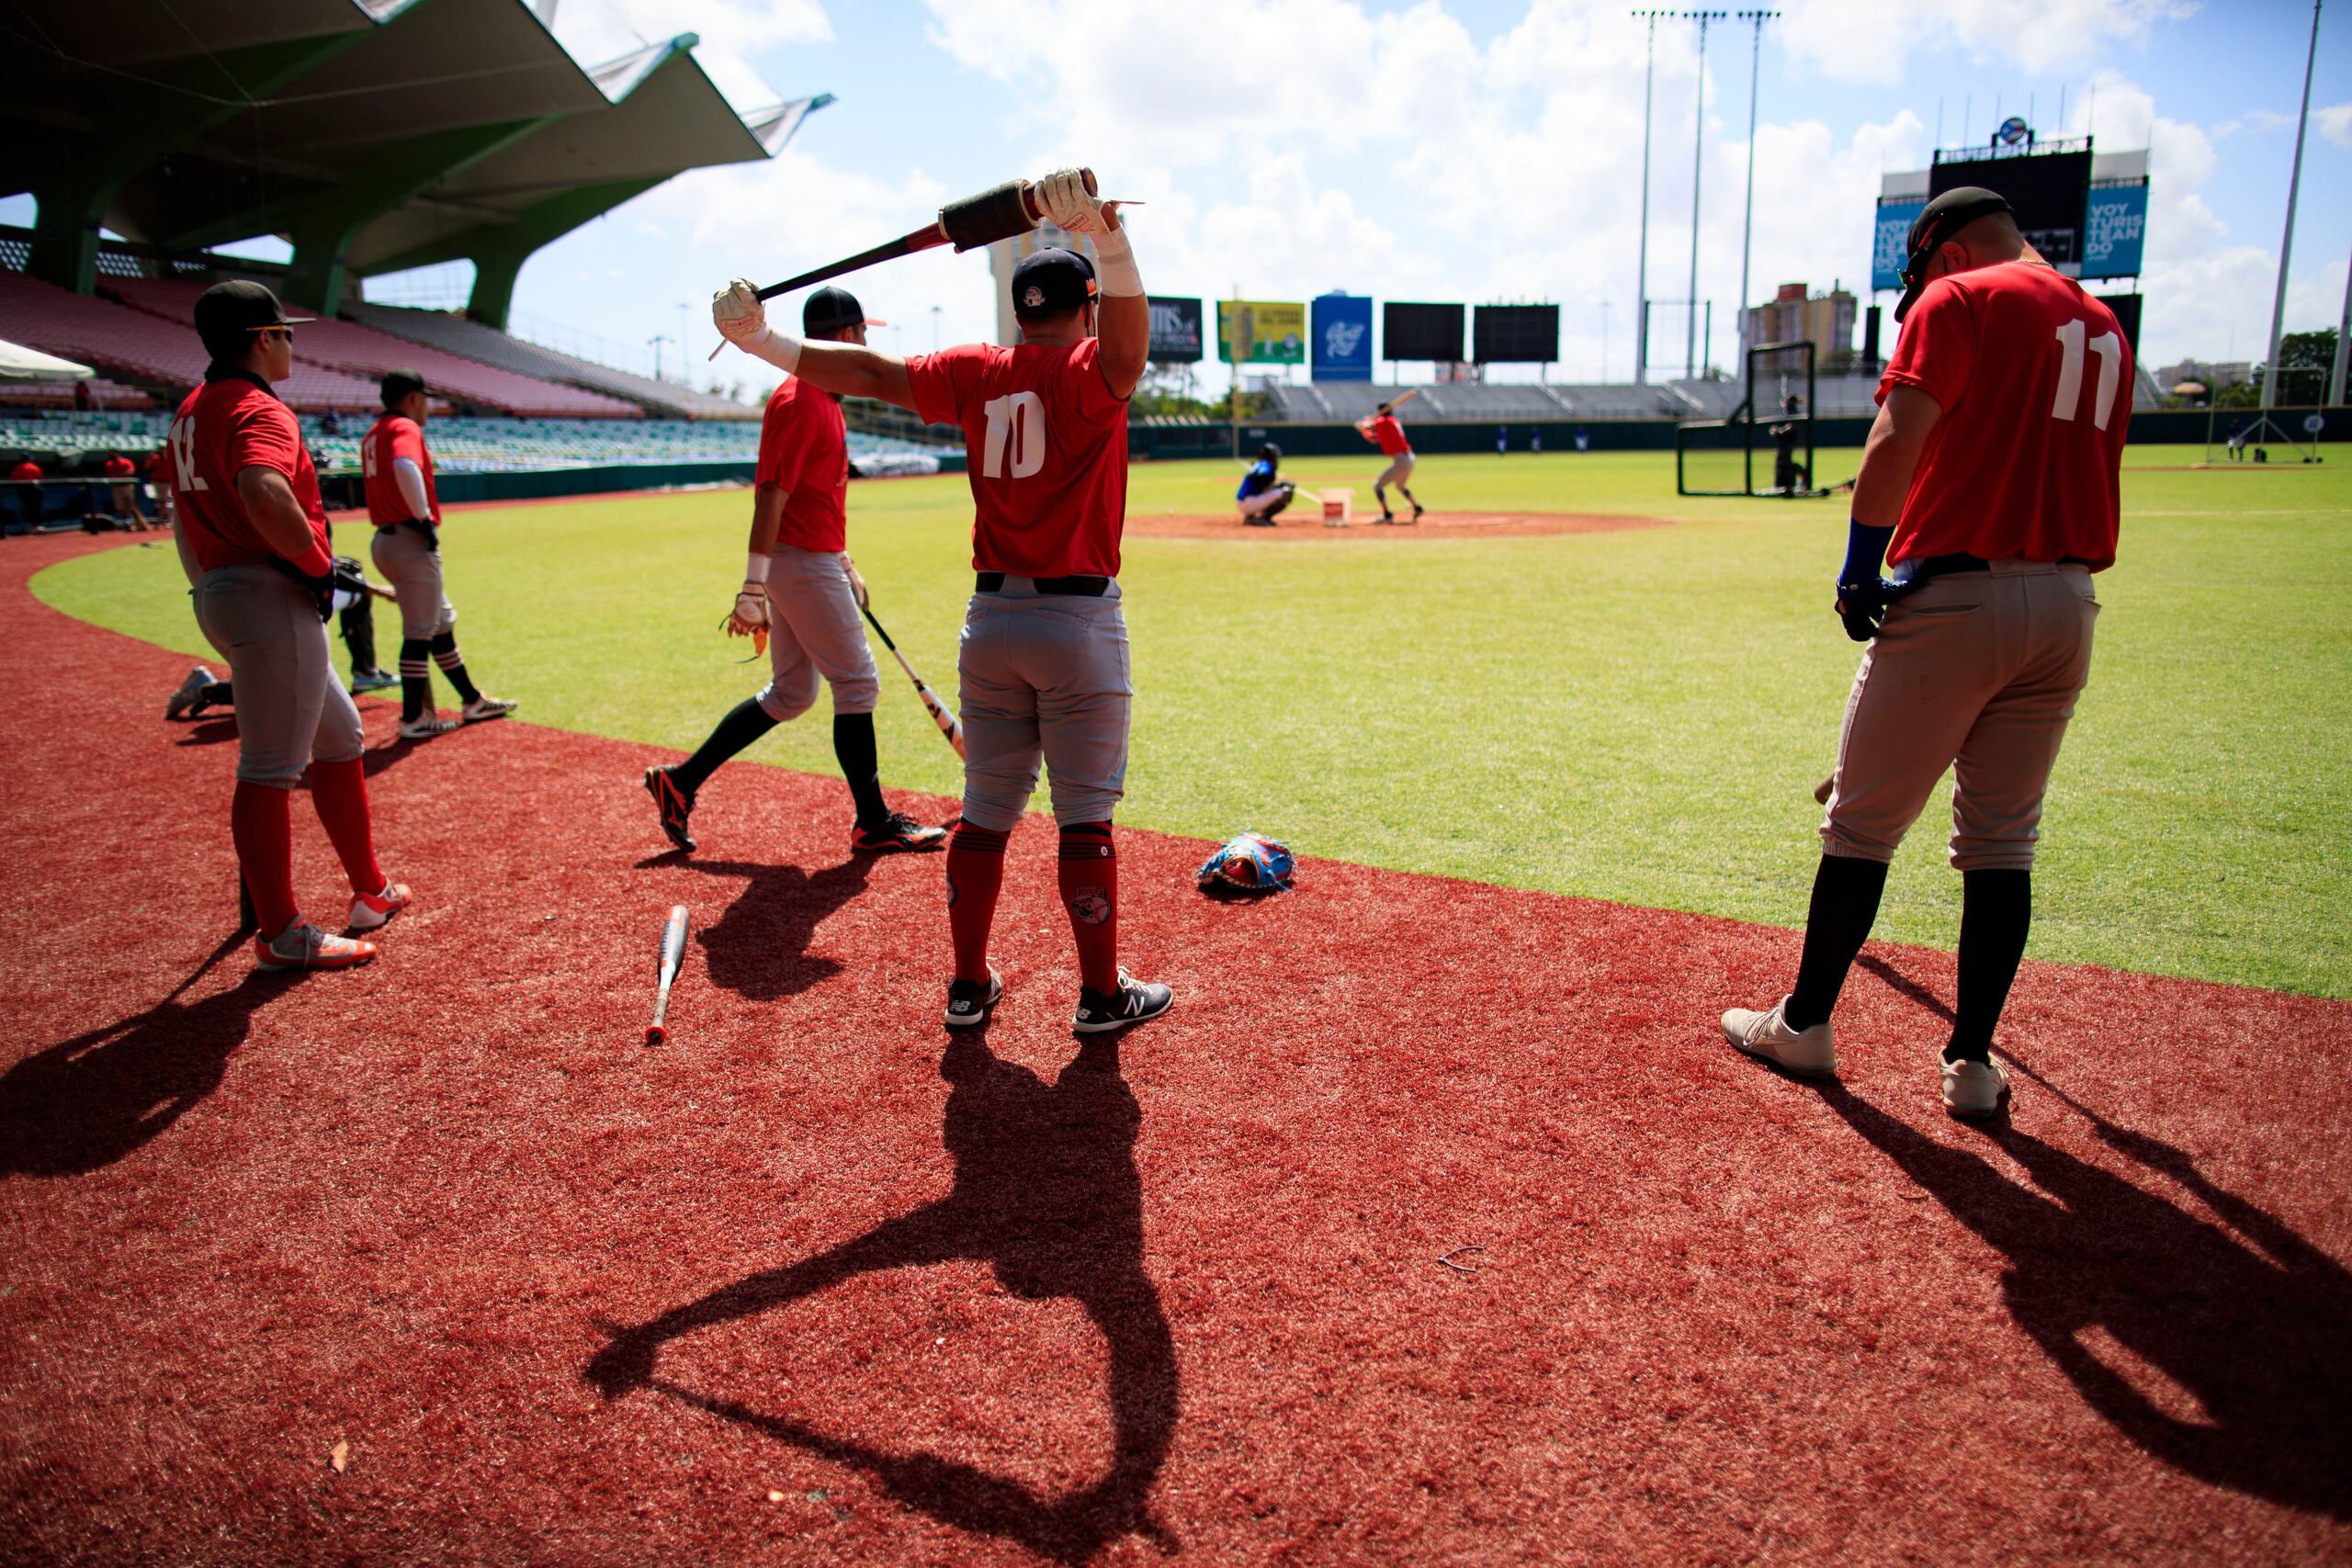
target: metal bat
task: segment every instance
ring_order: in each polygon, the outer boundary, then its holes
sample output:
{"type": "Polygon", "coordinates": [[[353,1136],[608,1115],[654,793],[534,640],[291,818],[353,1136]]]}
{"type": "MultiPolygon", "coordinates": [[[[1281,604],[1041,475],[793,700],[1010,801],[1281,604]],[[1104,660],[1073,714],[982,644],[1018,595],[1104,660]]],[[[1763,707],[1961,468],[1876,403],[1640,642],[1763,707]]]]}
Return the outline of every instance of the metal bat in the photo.
{"type": "Polygon", "coordinates": [[[657,995],[652,1022],[647,1031],[646,1043],[649,1046],[663,1043],[668,1039],[665,1020],[673,986],[682,963],[688,925],[688,910],[684,905],[673,906],[664,927],[660,950],[657,995]]]}
{"type": "Polygon", "coordinates": [[[960,724],[918,674],[869,608],[863,608],[865,616],[911,681],[921,701],[948,742],[961,760],[965,755],[965,744],[960,724]]]}

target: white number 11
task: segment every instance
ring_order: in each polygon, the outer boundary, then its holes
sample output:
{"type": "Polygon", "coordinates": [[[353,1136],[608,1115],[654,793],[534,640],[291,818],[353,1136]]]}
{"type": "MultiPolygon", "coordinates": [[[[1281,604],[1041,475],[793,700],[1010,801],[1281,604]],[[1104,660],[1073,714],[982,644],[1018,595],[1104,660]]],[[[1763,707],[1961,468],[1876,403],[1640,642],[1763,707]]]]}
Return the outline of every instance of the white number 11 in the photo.
{"type": "MultiPolygon", "coordinates": [[[[2051,412],[2052,418],[2071,422],[2076,417],[2085,367],[2086,324],[2078,319],[2061,325],[2054,331],[2064,355],[2051,412]]],[[[2099,356],[2099,378],[2094,400],[2093,423],[2099,431],[2107,430],[2120,378],[2121,344],[2117,333],[2109,331],[2087,344],[2088,351],[2099,356]]]]}

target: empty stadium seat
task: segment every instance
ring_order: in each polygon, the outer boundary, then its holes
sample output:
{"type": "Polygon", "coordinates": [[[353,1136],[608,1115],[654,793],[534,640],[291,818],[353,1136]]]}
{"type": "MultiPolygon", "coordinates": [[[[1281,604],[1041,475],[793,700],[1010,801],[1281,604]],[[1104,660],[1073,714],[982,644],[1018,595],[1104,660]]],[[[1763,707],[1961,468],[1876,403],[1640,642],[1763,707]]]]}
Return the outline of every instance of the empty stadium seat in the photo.
{"type": "Polygon", "coordinates": [[[758,411],[717,396],[621,371],[521,340],[451,312],[364,304],[352,307],[345,313],[358,322],[408,341],[434,346],[486,364],[548,380],[571,384],[626,399],[656,412],[691,418],[758,419],[758,411]]]}

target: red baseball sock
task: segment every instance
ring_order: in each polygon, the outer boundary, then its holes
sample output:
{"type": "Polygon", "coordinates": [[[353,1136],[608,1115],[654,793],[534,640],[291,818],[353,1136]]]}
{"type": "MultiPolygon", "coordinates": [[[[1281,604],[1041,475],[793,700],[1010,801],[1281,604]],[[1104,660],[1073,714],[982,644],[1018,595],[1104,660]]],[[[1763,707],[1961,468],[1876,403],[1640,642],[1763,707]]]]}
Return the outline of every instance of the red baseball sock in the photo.
{"type": "Polygon", "coordinates": [[[1117,862],[1109,822],[1064,825],[1060,834],[1058,874],[1059,893],[1068,911],[1080,960],[1082,986],[1106,995],[1117,991],[1117,862]]]}
{"type": "Polygon", "coordinates": [[[387,881],[375,854],[363,760],[355,758],[341,761],[312,761],[310,769],[311,789],[315,809],[347,873],[355,895],[373,895],[381,892],[387,881]]]}
{"type": "Polygon", "coordinates": [[[266,941],[283,933],[300,916],[292,882],[289,792],[282,787],[240,781],[234,790],[232,817],[232,837],[243,878],[253,899],[261,937],[266,941]]]}
{"type": "Polygon", "coordinates": [[[947,852],[945,868],[949,896],[949,914],[956,978],[983,983],[988,979],[988,942],[1003,876],[1007,833],[983,829],[967,821],[958,824],[947,852]]]}

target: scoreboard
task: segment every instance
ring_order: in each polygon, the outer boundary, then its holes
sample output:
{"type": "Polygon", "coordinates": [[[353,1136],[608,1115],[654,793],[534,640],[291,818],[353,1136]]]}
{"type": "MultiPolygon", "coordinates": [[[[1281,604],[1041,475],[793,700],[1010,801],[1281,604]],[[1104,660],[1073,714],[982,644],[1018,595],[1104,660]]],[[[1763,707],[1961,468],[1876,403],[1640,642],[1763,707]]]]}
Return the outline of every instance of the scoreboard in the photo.
{"type": "Polygon", "coordinates": [[[1473,325],[1473,359],[1479,363],[1550,363],[1558,359],[1559,313],[1558,305],[1528,305],[1521,306],[1480,306],[1476,310],[1473,325]]]}
{"type": "Polygon", "coordinates": [[[1382,356],[1388,360],[1458,362],[1464,358],[1465,306],[1459,304],[1389,302],[1384,303],[1382,356]]]}
{"type": "Polygon", "coordinates": [[[1929,197],[1963,186],[1983,186],[2008,199],[2027,241],[2051,263],[2063,268],[2079,266],[2085,258],[2084,231],[2090,188],[2093,152],[2085,151],[1937,162],[1929,172],[1929,197]]]}

